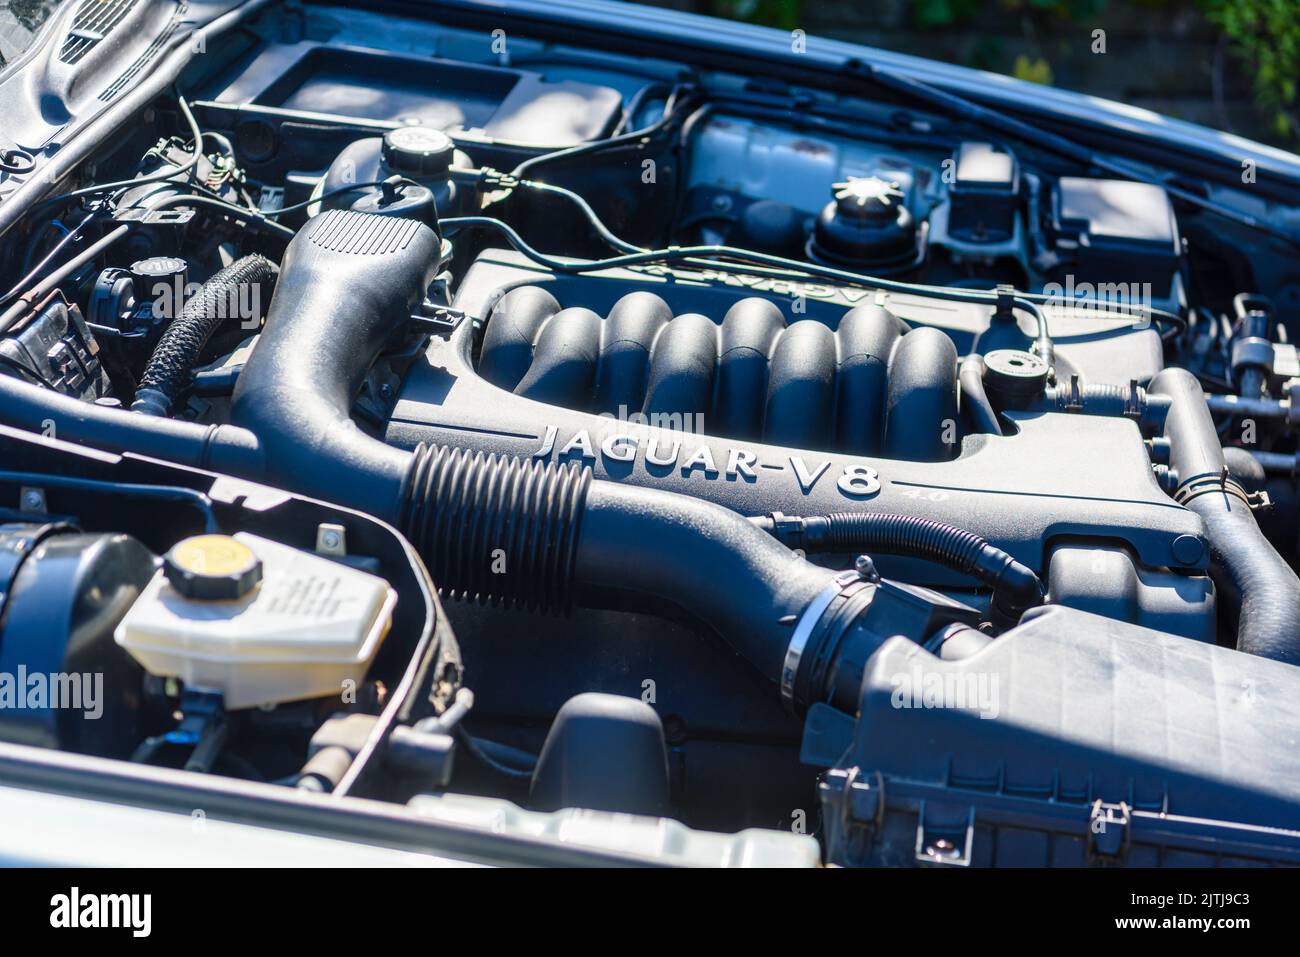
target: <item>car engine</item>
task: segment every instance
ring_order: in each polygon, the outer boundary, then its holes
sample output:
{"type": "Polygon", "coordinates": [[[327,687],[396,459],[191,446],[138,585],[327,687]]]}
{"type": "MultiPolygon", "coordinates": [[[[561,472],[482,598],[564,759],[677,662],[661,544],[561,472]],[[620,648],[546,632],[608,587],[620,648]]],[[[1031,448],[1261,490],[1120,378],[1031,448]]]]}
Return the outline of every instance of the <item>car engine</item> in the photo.
{"type": "MultiPolygon", "coordinates": [[[[535,835],[587,814],[593,845],[616,853],[667,826],[663,860],[859,865],[1236,863],[1300,859],[1300,622],[1298,458],[1300,275],[1291,232],[1300,199],[1106,144],[1093,147],[863,64],[828,78],[517,28],[500,37],[432,8],[422,19],[296,3],[265,6],[213,38],[172,86],[137,103],[109,141],[50,180],[4,235],[0,338],[0,673],[102,675],[102,719],[89,722],[29,695],[0,711],[0,740],[290,789],[386,801],[431,820],[535,835]]],[[[0,196],[26,196],[58,149],[16,121],[0,196]]]]}

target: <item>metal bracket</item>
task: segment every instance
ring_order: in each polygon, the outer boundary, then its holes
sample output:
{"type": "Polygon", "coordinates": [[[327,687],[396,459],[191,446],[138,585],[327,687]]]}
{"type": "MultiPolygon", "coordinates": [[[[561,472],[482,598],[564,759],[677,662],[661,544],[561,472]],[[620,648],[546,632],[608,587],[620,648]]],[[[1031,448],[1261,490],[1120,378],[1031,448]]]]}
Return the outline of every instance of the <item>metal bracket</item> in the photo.
{"type": "Polygon", "coordinates": [[[883,778],[879,772],[864,773],[861,768],[854,766],[847,768],[831,768],[822,775],[818,783],[819,796],[826,813],[833,813],[843,829],[847,841],[855,845],[870,846],[887,810],[883,778]]]}
{"type": "Polygon", "coordinates": [[[188,223],[196,216],[196,211],[191,208],[182,208],[154,210],[135,207],[130,207],[116,210],[113,216],[114,220],[121,222],[135,222],[147,225],[171,225],[180,226],[188,223]]]}
{"type": "Polygon", "coordinates": [[[320,523],[317,528],[316,541],[316,550],[318,554],[333,557],[346,557],[347,553],[346,536],[346,530],[343,525],[327,523],[320,523]]]}
{"type": "Polygon", "coordinates": [[[1069,395],[1065,405],[1065,411],[1075,413],[1082,412],[1084,405],[1080,383],[1080,378],[1078,374],[1072,374],[1070,378],[1069,395]]]}
{"type": "Polygon", "coordinates": [[[448,335],[457,328],[464,321],[474,322],[475,318],[464,311],[448,306],[436,305],[438,306],[425,306],[429,314],[413,314],[409,317],[411,323],[425,332],[440,335],[448,335]]]}
{"type": "Polygon", "coordinates": [[[883,780],[878,772],[869,775],[865,774],[857,766],[845,769],[832,768],[823,777],[821,788],[836,794],[846,819],[859,826],[875,827],[880,821],[885,809],[883,787],[883,780]]]}
{"type": "Polygon", "coordinates": [[[1121,859],[1127,851],[1130,838],[1131,809],[1127,803],[1108,804],[1098,799],[1091,805],[1088,824],[1090,857],[1113,861],[1121,859]]]}
{"type": "Polygon", "coordinates": [[[918,862],[933,866],[956,867],[970,867],[974,842],[975,808],[970,808],[962,841],[959,846],[952,838],[950,831],[943,835],[933,835],[927,830],[926,817],[926,801],[921,801],[918,809],[915,848],[915,858],[918,862]]]}

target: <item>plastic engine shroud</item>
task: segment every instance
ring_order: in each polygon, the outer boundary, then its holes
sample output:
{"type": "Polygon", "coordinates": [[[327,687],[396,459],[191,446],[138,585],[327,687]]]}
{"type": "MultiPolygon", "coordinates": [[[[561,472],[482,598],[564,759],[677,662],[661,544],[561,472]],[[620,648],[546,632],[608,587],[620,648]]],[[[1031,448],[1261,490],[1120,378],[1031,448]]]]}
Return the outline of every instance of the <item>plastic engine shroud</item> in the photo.
{"type": "MultiPolygon", "coordinates": [[[[805,516],[849,509],[909,513],[923,507],[927,517],[962,527],[984,537],[1041,572],[1053,546],[1076,540],[1124,545],[1142,567],[1203,571],[1209,562],[1198,517],[1172,501],[1157,484],[1137,424],[1127,419],[1053,413],[1012,413],[1016,435],[967,435],[956,459],[926,462],[786,447],[653,427],[527,399],[487,382],[474,368],[474,328],[465,321],[448,338],[436,337],[408,375],[386,428],[385,441],[404,449],[428,442],[537,459],[586,462],[598,478],[686,493],[752,516],[776,511],[805,516]]],[[[627,292],[645,288],[667,296],[662,279],[622,270],[614,278],[539,274],[562,303],[587,305],[599,314],[627,292]]],[[[455,303],[472,315],[483,316],[509,287],[539,282],[537,269],[505,270],[514,283],[473,284],[473,269],[455,303]]],[[[883,556],[882,571],[923,584],[946,585],[958,580],[952,574],[911,559],[883,556]]],[[[705,289],[711,300],[690,307],[719,321],[731,304],[754,293],[749,288],[705,289]]]]}

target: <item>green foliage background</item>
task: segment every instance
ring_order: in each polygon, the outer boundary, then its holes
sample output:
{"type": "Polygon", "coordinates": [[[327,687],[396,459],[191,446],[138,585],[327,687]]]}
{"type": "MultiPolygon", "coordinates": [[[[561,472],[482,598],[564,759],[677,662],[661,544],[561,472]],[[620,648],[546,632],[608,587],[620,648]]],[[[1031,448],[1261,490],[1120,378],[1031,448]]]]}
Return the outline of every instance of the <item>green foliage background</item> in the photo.
{"type": "Polygon", "coordinates": [[[1300,138],[1300,122],[1297,117],[1297,78],[1300,73],[1300,4],[1295,0],[1200,0],[1207,18],[1230,38],[1241,62],[1251,73],[1256,99],[1262,109],[1269,111],[1276,135],[1295,141],[1300,138]]]}

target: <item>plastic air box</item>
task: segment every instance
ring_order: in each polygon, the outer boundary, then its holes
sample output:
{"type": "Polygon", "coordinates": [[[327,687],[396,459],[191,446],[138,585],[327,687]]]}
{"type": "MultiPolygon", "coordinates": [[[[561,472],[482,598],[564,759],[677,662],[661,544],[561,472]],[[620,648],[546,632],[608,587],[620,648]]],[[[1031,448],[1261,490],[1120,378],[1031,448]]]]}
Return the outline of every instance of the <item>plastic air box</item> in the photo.
{"type": "Polygon", "coordinates": [[[864,678],[858,720],[818,705],[809,714],[803,760],[830,765],[820,791],[829,861],[849,865],[1127,866],[1199,866],[1300,863],[1300,748],[1288,729],[1300,721],[1300,668],[1058,606],[1047,606],[976,654],[959,660],[941,660],[904,638],[892,638],[873,655],[864,678]]]}

